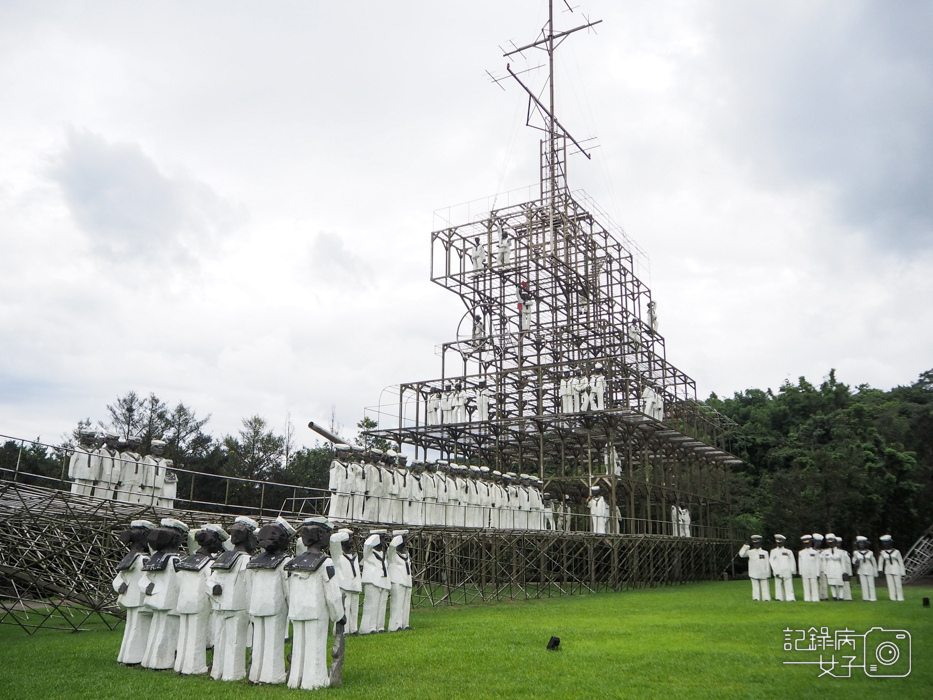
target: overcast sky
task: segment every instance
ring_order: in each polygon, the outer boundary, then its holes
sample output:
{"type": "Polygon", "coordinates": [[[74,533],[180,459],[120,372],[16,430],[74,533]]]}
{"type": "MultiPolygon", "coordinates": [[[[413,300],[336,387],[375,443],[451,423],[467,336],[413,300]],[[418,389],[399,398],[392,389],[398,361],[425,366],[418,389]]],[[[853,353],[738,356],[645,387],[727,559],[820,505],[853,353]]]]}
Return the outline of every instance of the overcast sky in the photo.
{"type": "MultiPolygon", "coordinates": [[[[438,209],[536,184],[538,132],[524,127],[525,99],[518,85],[495,86],[484,72],[505,73],[500,46],[533,41],[546,18],[546,0],[449,2],[191,1],[147,3],[2,1],[0,18],[0,434],[56,442],[82,418],[104,418],[106,404],[130,390],[193,406],[215,436],[236,432],[243,417],[259,413],[280,430],[288,413],[299,426],[335,415],[347,432],[389,385],[439,376],[435,345],[454,338],[463,307],[456,297],[429,282],[429,242],[438,209]]],[[[700,399],[807,377],[817,383],[834,367],[841,382],[885,388],[913,382],[933,361],[933,2],[588,0],[557,18],[558,29],[601,18],[595,33],[577,32],[557,53],[558,116],[577,138],[597,137],[592,161],[571,160],[570,187],[584,189],[644,249],[669,361],[696,380],[700,399]]],[[[300,426],[299,443],[312,444],[315,436],[300,426]]]]}

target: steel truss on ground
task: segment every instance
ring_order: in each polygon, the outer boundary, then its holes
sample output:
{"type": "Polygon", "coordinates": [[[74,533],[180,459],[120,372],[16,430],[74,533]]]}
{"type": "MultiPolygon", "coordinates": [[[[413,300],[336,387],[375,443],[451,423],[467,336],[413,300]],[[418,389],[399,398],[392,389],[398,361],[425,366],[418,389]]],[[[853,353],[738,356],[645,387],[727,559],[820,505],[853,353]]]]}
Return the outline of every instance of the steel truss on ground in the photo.
{"type": "MultiPolygon", "coordinates": [[[[635,536],[556,532],[460,530],[408,527],[414,563],[413,605],[419,607],[569,595],[717,578],[731,560],[734,543],[710,538],[682,538],[649,535],[635,536]]],[[[157,521],[168,516],[181,519],[193,528],[213,521],[229,527],[236,515],[165,509],[96,498],[10,481],[0,481],[0,604],[0,624],[17,625],[30,634],[40,629],[82,630],[93,617],[113,630],[122,617],[112,586],[116,565],[126,552],[117,535],[134,519],[157,521]]],[[[282,511],[283,516],[296,522],[310,513],[282,511]]],[[[363,534],[372,524],[351,523],[363,534]]]]}

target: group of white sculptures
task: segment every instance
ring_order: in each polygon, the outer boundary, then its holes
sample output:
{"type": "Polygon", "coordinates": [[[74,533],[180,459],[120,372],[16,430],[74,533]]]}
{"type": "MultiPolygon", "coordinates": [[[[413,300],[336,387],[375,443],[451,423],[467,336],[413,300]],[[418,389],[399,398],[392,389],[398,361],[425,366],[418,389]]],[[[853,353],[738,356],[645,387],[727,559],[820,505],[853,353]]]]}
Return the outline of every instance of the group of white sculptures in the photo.
{"type": "Polygon", "coordinates": [[[79,434],[79,443],[69,461],[68,475],[71,480],[71,492],[76,494],[169,508],[173,508],[177,487],[177,476],[170,469],[173,465],[172,461],[162,456],[167,443],[157,439],[151,440],[151,454],[141,455],[142,438],[133,435],[122,441],[116,433],[99,434],[93,429],[80,429],[79,434]]]}
{"type": "Polygon", "coordinates": [[[818,602],[822,600],[852,600],[851,581],[853,575],[858,574],[863,601],[876,601],[875,578],[884,573],[890,600],[903,601],[902,577],[906,574],[900,550],[895,549],[890,534],[879,538],[881,550],[877,557],[870,548],[868,537],[856,536],[856,549],[852,554],[842,547],[842,538],[830,533],[824,536],[818,533],[801,536],[802,547],[795,558],[794,552],[785,546],[786,538],[782,535],[775,535],[775,547],[769,552],[762,548],[762,537],[754,534],[740,550],[739,556],[748,559],[753,600],[771,601],[768,580],[774,576],[775,601],[796,601],[792,578],[798,574],[803,582],[804,602],[818,602]]]}
{"type": "Polygon", "coordinates": [[[364,543],[362,558],[357,557],[351,529],[336,530],[325,517],[306,518],[297,528],[303,551],[293,557],[288,551],[296,529],[281,517],[261,527],[249,517],[238,517],[227,533],[220,525],[205,525],[192,534],[183,522],[166,517],[158,527],[145,520],[134,521],[120,537],[131,549],[118,565],[113,587],[128,616],[118,662],[154,669],[172,669],[181,674],[210,674],[215,680],[236,681],[248,677],[253,683],[288,683],[289,687],[309,689],[329,686],[342,667],[344,634],[365,634],[386,631],[386,612],[389,608],[388,631],[409,629],[412,582],[411,558],[407,548],[407,531],[372,530],[364,543]],[[330,670],[327,663],[327,636],[333,622],[337,641],[330,670]],[[179,553],[183,542],[192,535],[199,548],[186,557],[179,553]],[[290,636],[292,642],[290,667],[286,669],[285,641],[290,636]],[[361,592],[364,596],[362,618],[358,624],[361,592]],[[213,648],[212,664],[208,668],[207,649],[213,648]],[[247,648],[252,650],[247,675],[247,648]]]}
{"type": "Polygon", "coordinates": [[[541,492],[543,482],[537,477],[525,474],[503,473],[484,466],[467,466],[440,460],[426,463],[414,462],[408,469],[407,457],[388,450],[354,448],[339,443],[330,466],[329,484],[330,494],[328,516],[338,522],[362,521],[378,523],[519,530],[552,530],[557,528],[549,495],[541,492]]]}

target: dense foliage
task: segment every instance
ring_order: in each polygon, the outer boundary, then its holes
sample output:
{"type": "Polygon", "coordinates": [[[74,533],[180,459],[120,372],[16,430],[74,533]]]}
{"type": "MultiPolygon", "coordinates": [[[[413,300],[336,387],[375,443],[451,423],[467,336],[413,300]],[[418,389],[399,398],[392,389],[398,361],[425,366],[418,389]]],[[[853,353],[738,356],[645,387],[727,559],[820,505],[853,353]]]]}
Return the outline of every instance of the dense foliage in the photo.
{"type": "Polygon", "coordinates": [[[785,382],[777,392],[750,389],[724,400],[712,395],[706,403],[737,423],[732,435],[732,450],[747,463],[737,472],[743,489],[736,495],[740,527],[769,536],[778,532],[794,538],[805,532],[836,532],[850,545],[858,533],[874,538],[889,532],[905,551],[933,522],[933,370],[923,373],[915,383],[883,392],[861,384],[855,390],[837,380],[834,371],[817,387],[801,377],[796,384],[785,382]]]}

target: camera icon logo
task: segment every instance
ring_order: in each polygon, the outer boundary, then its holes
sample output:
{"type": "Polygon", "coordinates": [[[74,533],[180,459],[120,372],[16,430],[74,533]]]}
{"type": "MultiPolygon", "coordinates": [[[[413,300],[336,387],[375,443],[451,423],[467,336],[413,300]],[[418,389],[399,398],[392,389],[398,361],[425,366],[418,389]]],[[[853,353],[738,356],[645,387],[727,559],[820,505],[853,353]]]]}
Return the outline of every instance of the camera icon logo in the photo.
{"type": "Polygon", "coordinates": [[[874,677],[907,677],[911,671],[911,635],[905,630],[888,630],[878,627],[874,627],[864,634],[864,668],[866,675],[874,677]]]}

